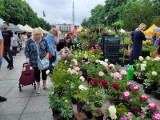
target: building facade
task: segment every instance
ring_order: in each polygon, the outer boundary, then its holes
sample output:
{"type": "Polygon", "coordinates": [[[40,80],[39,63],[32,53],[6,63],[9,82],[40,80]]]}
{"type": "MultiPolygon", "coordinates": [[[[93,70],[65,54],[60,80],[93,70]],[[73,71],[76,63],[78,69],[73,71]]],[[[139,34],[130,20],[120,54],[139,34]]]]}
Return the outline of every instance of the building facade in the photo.
{"type": "Polygon", "coordinates": [[[65,24],[55,24],[55,27],[61,31],[62,32],[69,32],[73,30],[74,29],[74,25],[73,24],[69,24],[63,23],[65,24]]]}

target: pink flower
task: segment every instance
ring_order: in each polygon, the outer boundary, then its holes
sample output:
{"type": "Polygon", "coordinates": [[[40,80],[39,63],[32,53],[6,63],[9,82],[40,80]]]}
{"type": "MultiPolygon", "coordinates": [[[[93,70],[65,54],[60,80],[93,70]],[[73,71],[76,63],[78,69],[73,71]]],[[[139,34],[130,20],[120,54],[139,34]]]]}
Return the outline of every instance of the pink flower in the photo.
{"type": "Polygon", "coordinates": [[[121,72],[119,72],[123,75],[127,75],[127,72],[125,70],[121,70],[121,72]]]}
{"type": "Polygon", "coordinates": [[[113,75],[114,79],[121,80],[122,78],[121,74],[117,72],[116,71],[113,75]]]}
{"type": "Polygon", "coordinates": [[[122,94],[125,99],[130,99],[130,95],[131,97],[130,92],[126,91],[125,90],[122,94]]]}
{"type": "Polygon", "coordinates": [[[153,116],[152,119],[153,120],[160,120],[160,111],[156,111],[153,116]]]}
{"type": "Polygon", "coordinates": [[[153,110],[157,109],[157,105],[154,103],[150,103],[148,106],[149,110],[153,110]]]}
{"type": "Polygon", "coordinates": [[[140,89],[140,87],[136,86],[131,89],[134,91],[139,91],[140,89]]]}
{"type": "Polygon", "coordinates": [[[96,49],[92,49],[91,51],[95,53],[96,51],[96,49]]]}
{"type": "Polygon", "coordinates": [[[110,70],[114,69],[114,65],[112,64],[111,63],[108,67],[110,70]]]}
{"type": "Polygon", "coordinates": [[[65,58],[66,56],[66,54],[64,53],[62,53],[62,57],[65,58]]]}
{"type": "Polygon", "coordinates": [[[102,72],[99,72],[99,76],[104,76],[104,72],[100,71],[102,72]]]}
{"type": "Polygon", "coordinates": [[[148,97],[144,95],[143,94],[140,98],[142,102],[144,102],[148,100],[148,97]]]}
{"type": "Polygon", "coordinates": [[[128,82],[127,85],[129,87],[133,86],[133,83],[132,82],[128,82]]]}

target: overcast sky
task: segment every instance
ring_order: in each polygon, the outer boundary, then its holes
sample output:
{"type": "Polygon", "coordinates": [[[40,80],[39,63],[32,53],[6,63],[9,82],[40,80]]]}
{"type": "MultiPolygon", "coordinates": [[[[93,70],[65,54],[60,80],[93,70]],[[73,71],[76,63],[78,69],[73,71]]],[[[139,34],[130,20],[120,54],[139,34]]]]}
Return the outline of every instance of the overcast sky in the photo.
{"type": "Polygon", "coordinates": [[[105,0],[31,0],[26,0],[26,1],[31,7],[37,13],[39,17],[43,17],[43,12],[44,10],[46,15],[45,20],[47,21],[51,24],[60,23],[72,23],[72,7],[73,1],[74,1],[75,5],[75,23],[79,25],[82,22],[83,18],[87,17],[87,19],[90,15],[90,11],[98,4],[102,4],[103,5],[105,0]]]}

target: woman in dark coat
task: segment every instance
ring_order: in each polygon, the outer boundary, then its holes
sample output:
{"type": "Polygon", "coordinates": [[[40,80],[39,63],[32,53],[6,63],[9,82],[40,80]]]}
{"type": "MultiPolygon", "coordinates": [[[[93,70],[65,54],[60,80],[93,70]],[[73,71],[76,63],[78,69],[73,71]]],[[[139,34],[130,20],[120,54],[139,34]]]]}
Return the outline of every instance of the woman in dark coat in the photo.
{"type": "Polygon", "coordinates": [[[133,35],[134,33],[133,38],[133,50],[130,61],[130,65],[131,65],[135,62],[133,61],[139,58],[140,55],[141,57],[142,51],[142,44],[143,40],[146,40],[146,38],[143,32],[146,28],[146,26],[143,22],[142,25],[141,23],[136,31],[134,31],[133,35]]]}

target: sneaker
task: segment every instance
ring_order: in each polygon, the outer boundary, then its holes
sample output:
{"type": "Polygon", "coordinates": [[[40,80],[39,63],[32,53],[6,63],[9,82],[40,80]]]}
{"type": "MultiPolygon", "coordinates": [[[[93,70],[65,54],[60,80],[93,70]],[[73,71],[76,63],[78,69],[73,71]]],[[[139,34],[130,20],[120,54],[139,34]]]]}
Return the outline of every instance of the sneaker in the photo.
{"type": "Polygon", "coordinates": [[[8,64],[7,68],[9,68],[11,66],[8,64]]]}
{"type": "Polygon", "coordinates": [[[11,70],[15,67],[11,66],[13,67],[9,67],[9,70],[11,70]]]}
{"type": "Polygon", "coordinates": [[[7,100],[5,97],[1,97],[0,95],[0,102],[3,102],[7,100]]]}
{"type": "Polygon", "coordinates": [[[37,88],[36,93],[38,94],[42,93],[40,91],[40,88],[37,88]]]}

